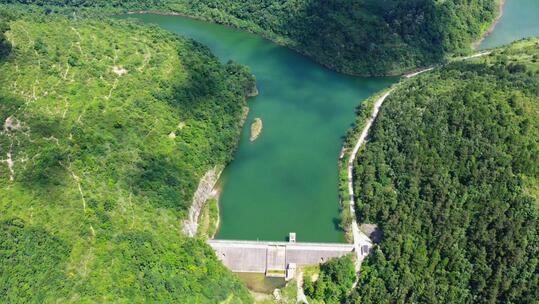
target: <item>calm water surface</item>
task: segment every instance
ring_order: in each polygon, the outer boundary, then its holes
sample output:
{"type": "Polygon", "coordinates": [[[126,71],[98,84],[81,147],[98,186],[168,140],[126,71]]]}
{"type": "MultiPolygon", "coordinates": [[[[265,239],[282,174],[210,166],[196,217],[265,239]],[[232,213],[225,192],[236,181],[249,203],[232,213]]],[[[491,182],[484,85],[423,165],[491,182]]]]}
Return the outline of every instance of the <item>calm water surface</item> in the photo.
{"type": "Polygon", "coordinates": [[[534,37],[539,36],[539,0],[506,0],[502,17],[496,26],[495,30],[483,41],[480,47],[482,49],[501,46],[523,38],[534,37]]]}
{"type": "Polygon", "coordinates": [[[343,233],[336,226],[339,216],[337,163],[343,136],[354,120],[354,109],[367,97],[395,82],[396,78],[364,78],[350,77],[333,72],[288,49],[256,36],[239,30],[177,16],[137,15],[143,22],[154,23],[168,30],[192,38],[205,44],[224,62],[231,60],[249,66],[256,77],[260,95],[249,101],[250,111],[234,161],[225,169],[222,180],[221,211],[221,226],[217,239],[284,240],[289,232],[297,232],[298,241],[343,242],[343,233]],[[259,138],[252,144],[249,140],[250,124],[256,116],[263,120],[263,130],[259,138]]]}
{"type": "MultiPolygon", "coordinates": [[[[289,232],[296,232],[300,241],[343,242],[343,233],[335,226],[339,219],[337,184],[338,180],[337,163],[342,137],[354,119],[354,109],[362,100],[395,82],[396,78],[366,78],[350,77],[333,72],[292,51],[254,35],[235,29],[181,17],[153,15],[136,15],[145,22],[154,23],[168,30],[197,40],[207,45],[224,62],[231,60],[249,66],[256,77],[260,95],[249,102],[250,111],[234,161],[226,168],[221,181],[223,189],[221,200],[221,226],[218,239],[283,240],[289,232]],[[249,142],[249,125],[255,117],[261,117],[264,126],[261,136],[253,143],[249,142]]],[[[496,47],[521,38],[539,35],[539,0],[507,0],[502,18],[493,33],[482,42],[481,48],[496,47]]]]}

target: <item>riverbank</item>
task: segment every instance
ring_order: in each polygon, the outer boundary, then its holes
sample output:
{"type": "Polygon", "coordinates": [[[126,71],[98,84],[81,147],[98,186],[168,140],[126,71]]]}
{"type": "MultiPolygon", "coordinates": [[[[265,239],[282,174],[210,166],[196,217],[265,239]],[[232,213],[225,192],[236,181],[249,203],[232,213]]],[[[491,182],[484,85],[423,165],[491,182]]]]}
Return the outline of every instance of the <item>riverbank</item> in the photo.
{"type": "Polygon", "coordinates": [[[393,86],[385,90],[370,97],[361,103],[357,109],[357,116],[352,128],[348,132],[342,148],[339,160],[339,175],[340,179],[339,184],[339,191],[341,214],[341,221],[340,226],[345,231],[346,239],[349,243],[354,243],[352,225],[354,219],[350,203],[352,200],[349,189],[349,164],[353,156],[354,160],[357,152],[353,152],[357,145],[356,138],[359,138],[361,133],[368,127],[371,128],[368,124],[369,119],[371,119],[376,107],[377,102],[388,92],[394,89],[394,86],[393,86]]]}
{"type": "MultiPolygon", "coordinates": [[[[395,85],[374,98],[369,98],[368,102],[363,103],[359,111],[362,114],[357,122],[357,126],[352,134],[357,134],[360,129],[359,136],[353,146],[348,141],[348,146],[343,149],[340,165],[342,170],[346,171],[346,184],[345,188],[341,183],[340,192],[341,196],[346,196],[341,198],[343,215],[342,220],[348,222],[342,222],[340,226],[348,227],[347,232],[348,234],[347,239],[352,239],[354,246],[356,255],[355,266],[355,270],[357,274],[359,273],[363,259],[369,254],[373,244],[369,237],[359,229],[356,212],[355,199],[353,185],[353,166],[357,155],[361,147],[366,143],[369,132],[373,124],[377,117],[381,107],[387,98],[395,88],[395,85]],[[367,248],[365,249],[365,243],[367,248]]],[[[359,276],[358,274],[354,283],[354,288],[358,281],[359,276]]]]}
{"type": "MultiPolygon", "coordinates": [[[[400,77],[425,69],[425,66],[418,66],[414,68],[404,69],[394,69],[385,73],[372,73],[352,72],[342,69],[335,65],[315,59],[316,55],[299,47],[298,47],[296,42],[286,37],[280,36],[267,31],[257,29],[242,25],[241,20],[237,22],[229,22],[192,14],[178,11],[148,10],[134,10],[125,12],[128,15],[146,15],[148,14],[166,16],[176,16],[216,24],[234,29],[238,29],[258,36],[268,41],[287,48],[303,56],[309,60],[332,71],[346,75],[358,77],[400,77]]],[[[503,2],[506,0],[499,0],[503,2]]]]}
{"type": "MultiPolygon", "coordinates": [[[[221,175],[226,165],[219,165],[207,171],[201,179],[197,188],[193,196],[192,203],[187,216],[183,223],[183,232],[190,237],[199,236],[204,236],[211,239],[214,238],[218,231],[220,223],[220,215],[219,200],[222,189],[218,186],[221,175]],[[203,232],[198,231],[200,223],[204,223],[203,232]]],[[[240,135],[247,119],[249,111],[249,107],[245,106],[240,117],[239,124],[239,131],[237,135],[236,146],[240,143],[240,135]]],[[[250,98],[255,97],[260,93],[255,83],[245,94],[246,101],[250,98]]]]}
{"type": "Polygon", "coordinates": [[[189,210],[188,215],[183,224],[183,232],[188,236],[193,237],[197,235],[198,230],[199,226],[199,222],[202,211],[206,204],[210,199],[214,198],[215,194],[214,187],[218,180],[222,172],[223,168],[222,166],[216,166],[205,173],[201,179],[197,188],[193,196],[192,204],[189,210]]]}
{"type": "Polygon", "coordinates": [[[368,143],[360,152],[354,166],[354,184],[357,198],[359,221],[378,223],[383,228],[384,238],[367,264],[363,264],[360,283],[356,290],[361,299],[382,302],[401,297],[404,303],[423,298],[431,302],[467,298],[471,300],[484,299],[505,302],[524,302],[531,298],[525,286],[521,289],[519,283],[528,279],[530,261],[537,255],[528,235],[513,231],[535,231],[537,214],[533,204],[535,198],[525,195],[522,187],[505,187],[512,184],[523,185],[521,176],[532,176],[537,160],[532,152],[537,136],[537,123],[537,69],[537,39],[527,39],[502,48],[492,49],[491,55],[472,55],[469,60],[452,63],[410,81],[403,82],[385,103],[372,130],[368,143]],[[508,270],[514,275],[506,283],[489,274],[508,270]],[[391,280],[400,276],[408,276],[407,282],[423,282],[417,286],[391,280]],[[440,280],[429,281],[435,267],[440,267],[440,280]],[[465,267],[453,273],[453,265],[474,265],[473,269],[465,267]],[[452,280],[456,278],[479,278],[482,288],[477,289],[477,280],[452,280]],[[471,176],[466,164],[474,163],[472,171],[483,173],[471,176]],[[438,256],[446,257],[455,263],[439,263],[438,256]],[[497,248],[512,248],[501,257],[497,248]],[[430,292],[440,286],[446,291],[439,294],[430,292]],[[492,165],[492,160],[502,158],[510,160],[492,165]],[[508,144],[504,139],[514,137],[513,144],[508,144]],[[460,290],[458,296],[454,298],[453,290],[460,290]],[[466,246],[454,246],[455,240],[466,246]],[[507,239],[498,235],[517,236],[507,239]],[[401,252],[395,248],[407,248],[401,252]]]}
{"type": "MultiPolygon", "coordinates": [[[[354,190],[354,164],[357,156],[360,150],[367,142],[369,132],[375,121],[383,104],[390,95],[402,82],[396,84],[380,93],[370,98],[361,104],[359,110],[354,129],[347,136],[342,148],[339,163],[340,178],[339,191],[341,206],[341,227],[350,227],[346,230],[347,236],[347,240],[353,240],[356,254],[356,272],[359,273],[362,261],[369,253],[370,247],[366,253],[360,246],[360,244],[368,244],[372,247],[371,239],[360,229],[356,213],[356,206],[354,190]],[[347,177],[344,180],[343,176],[347,177]]],[[[490,55],[491,51],[487,51],[474,54],[460,58],[454,61],[462,61],[490,55]]],[[[420,71],[406,75],[405,79],[409,79],[433,70],[437,67],[431,67],[420,71]]],[[[381,231],[376,231],[376,234],[380,235],[381,231]]],[[[357,278],[354,284],[354,287],[357,283],[357,278]]]]}
{"type": "Polygon", "coordinates": [[[498,15],[496,18],[488,28],[481,36],[479,39],[472,44],[472,49],[476,50],[480,47],[481,43],[494,31],[497,25],[501,18],[502,18],[503,14],[504,7],[506,0],[497,0],[499,1],[498,6],[498,15]]]}

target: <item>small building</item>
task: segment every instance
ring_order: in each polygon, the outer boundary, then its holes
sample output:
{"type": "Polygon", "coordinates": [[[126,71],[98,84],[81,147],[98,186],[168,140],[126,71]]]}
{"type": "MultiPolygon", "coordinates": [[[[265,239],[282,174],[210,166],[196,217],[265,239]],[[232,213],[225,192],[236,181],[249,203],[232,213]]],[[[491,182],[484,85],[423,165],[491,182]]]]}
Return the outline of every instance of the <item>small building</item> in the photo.
{"type": "Polygon", "coordinates": [[[370,253],[372,246],[366,245],[362,245],[361,247],[360,245],[361,254],[362,256],[366,256],[370,253]]]}
{"type": "Polygon", "coordinates": [[[214,249],[218,257],[224,264],[227,267],[234,272],[264,273],[269,277],[281,277],[289,280],[295,276],[298,267],[314,265],[339,257],[346,255],[354,251],[354,244],[326,243],[296,243],[296,233],[290,233],[288,242],[280,242],[270,241],[266,242],[254,241],[228,240],[208,240],[208,244],[214,249]]]}
{"type": "Polygon", "coordinates": [[[289,243],[296,243],[296,233],[294,232],[290,232],[289,235],[289,243]]]}
{"type": "Polygon", "coordinates": [[[297,266],[295,263],[289,263],[287,266],[285,280],[288,281],[292,280],[295,277],[297,266]]]}

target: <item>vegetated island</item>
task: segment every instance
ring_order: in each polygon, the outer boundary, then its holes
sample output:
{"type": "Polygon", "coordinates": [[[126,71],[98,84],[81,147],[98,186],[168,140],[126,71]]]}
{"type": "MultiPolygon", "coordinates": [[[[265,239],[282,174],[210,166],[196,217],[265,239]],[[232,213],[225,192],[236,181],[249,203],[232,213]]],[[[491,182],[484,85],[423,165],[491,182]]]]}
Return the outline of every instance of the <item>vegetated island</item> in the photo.
{"type": "MultiPolygon", "coordinates": [[[[461,302],[496,302],[533,303],[539,296],[539,276],[537,258],[539,254],[539,115],[539,39],[521,41],[494,51],[489,55],[452,63],[397,85],[384,104],[372,129],[369,141],[356,160],[354,185],[357,196],[357,220],[361,223],[377,223],[383,234],[381,241],[363,264],[359,284],[347,301],[366,303],[379,303],[391,301],[436,303],[461,302]]],[[[368,115],[369,111],[360,110],[360,116],[368,115]]]]}
{"type": "Polygon", "coordinates": [[[45,13],[35,8],[0,6],[0,152],[0,303],[63,302],[174,302],[179,303],[252,302],[249,292],[236,276],[226,269],[201,238],[188,238],[180,232],[199,180],[209,170],[230,161],[239,137],[246,96],[254,87],[254,78],[245,67],[232,63],[223,65],[202,45],[153,26],[142,26],[133,22],[96,18],[71,18],[45,13]]]}
{"type": "Polygon", "coordinates": [[[449,55],[461,55],[470,53],[472,44],[492,25],[499,13],[499,0],[472,0],[468,1],[454,0],[441,1],[433,0],[410,1],[394,0],[381,1],[377,0],[354,1],[346,0],[329,1],[309,0],[288,1],[232,0],[165,0],[161,1],[137,0],[118,1],[100,0],[52,0],[45,3],[41,0],[7,0],[11,3],[36,4],[53,11],[72,9],[74,14],[93,13],[97,9],[111,13],[134,12],[172,13],[237,27],[258,34],[295,50],[334,70],[352,75],[397,75],[442,61],[449,55]]]}
{"type": "Polygon", "coordinates": [[[250,141],[253,142],[259,137],[262,131],[263,125],[261,118],[255,118],[252,123],[250,129],[250,141]]]}

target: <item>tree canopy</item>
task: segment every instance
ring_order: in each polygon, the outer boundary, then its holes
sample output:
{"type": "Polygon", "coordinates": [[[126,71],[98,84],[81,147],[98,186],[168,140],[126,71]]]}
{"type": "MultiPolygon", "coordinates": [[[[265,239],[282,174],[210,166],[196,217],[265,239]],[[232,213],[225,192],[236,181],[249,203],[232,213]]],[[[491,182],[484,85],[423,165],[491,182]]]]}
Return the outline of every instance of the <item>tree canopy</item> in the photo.
{"type": "Polygon", "coordinates": [[[472,42],[481,36],[498,15],[499,0],[449,0],[445,1],[429,0],[340,0],[330,1],[308,0],[148,0],[141,1],[71,0],[8,0],[8,3],[34,4],[48,7],[53,10],[66,5],[89,9],[98,8],[113,11],[144,10],[173,11],[219,23],[236,26],[265,36],[311,57],[320,63],[336,70],[350,74],[361,75],[376,75],[399,74],[419,67],[437,63],[449,54],[470,53],[472,42]]]}
{"type": "Polygon", "coordinates": [[[226,300],[243,303],[252,301],[244,285],[218,261],[212,249],[201,240],[187,238],[181,234],[181,225],[199,181],[206,171],[230,161],[239,136],[246,95],[254,84],[254,79],[247,69],[234,63],[223,65],[204,46],[154,27],[143,26],[127,21],[98,19],[70,19],[57,15],[45,15],[26,11],[2,25],[11,50],[0,63],[0,153],[0,303],[95,302],[127,301],[138,302],[213,303],[226,300]]]}
{"type": "Polygon", "coordinates": [[[377,223],[383,232],[382,240],[363,265],[359,284],[350,301],[361,303],[415,302],[428,303],[535,303],[539,297],[539,240],[538,236],[539,168],[539,40],[526,40],[501,49],[484,58],[453,63],[401,84],[387,99],[371,131],[369,141],[355,162],[355,191],[358,195],[358,221],[366,223],[377,223]]]}

